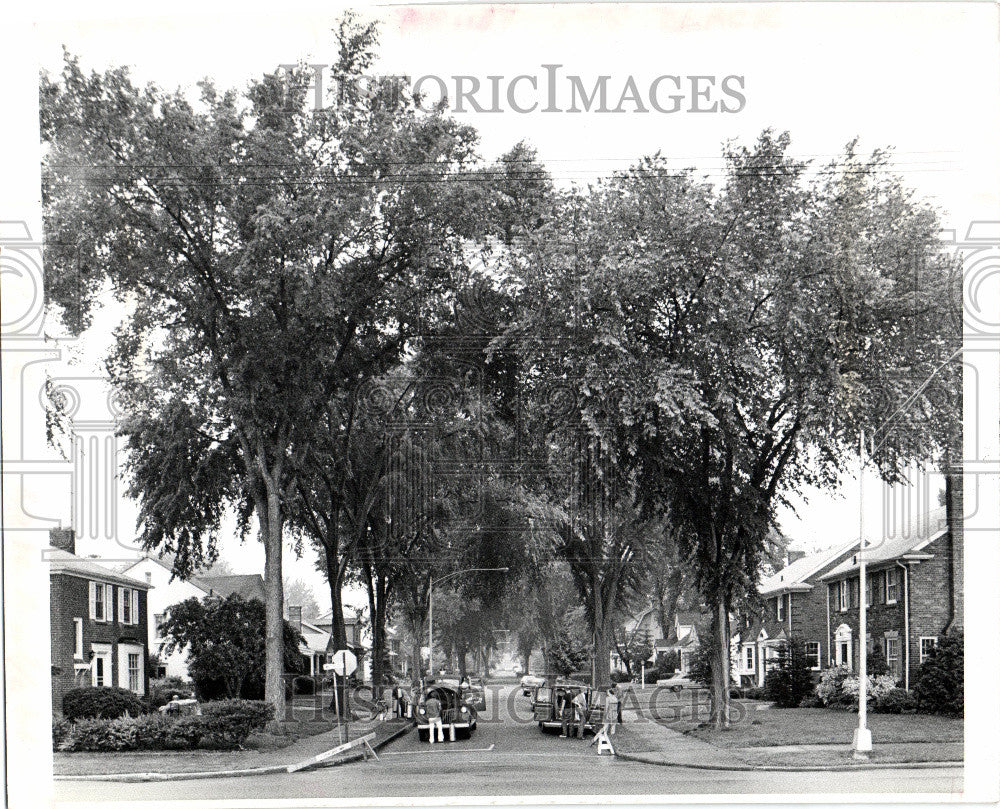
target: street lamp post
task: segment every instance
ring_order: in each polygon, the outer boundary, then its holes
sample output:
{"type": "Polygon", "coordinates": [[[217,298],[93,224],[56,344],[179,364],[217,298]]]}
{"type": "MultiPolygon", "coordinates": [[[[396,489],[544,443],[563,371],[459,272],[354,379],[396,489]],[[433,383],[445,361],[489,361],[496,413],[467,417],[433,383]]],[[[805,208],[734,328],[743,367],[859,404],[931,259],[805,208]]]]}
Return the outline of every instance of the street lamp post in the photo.
{"type": "Polygon", "coordinates": [[[431,579],[429,586],[428,596],[429,612],[428,618],[429,626],[429,658],[428,667],[431,677],[433,674],[433,587],[435,583],[439,583],[459,575],[472,572],[489,572],[493,571],[502,572],[506,572],[510,569],[507,567],[499,567],[497,568],[468,568],[450,573],[436,579],[431,579]]]}
{"type": "MultiPolygon", "coordinates": [[[[854,732],[853,755],[859,759],[867,759],[872,749],[872,736],[867,724],[867,608],[865,543],[864,526],[864,468],[867,461],[865,431],[861,429],[859,437],[859,546],[858,553],[859,585],[859,639],[858,672],[859,676],[858,705],[858,725],[854,732]]],[[[879,443],[872,448],[873,454],[885,441],[890,427],[896,418],[912,405],[939,372],[963,352],[961,346],[934,369],[915,391],[907,398],[873,434],[872,440],[884,431],[885,435],[879,443]]]]}

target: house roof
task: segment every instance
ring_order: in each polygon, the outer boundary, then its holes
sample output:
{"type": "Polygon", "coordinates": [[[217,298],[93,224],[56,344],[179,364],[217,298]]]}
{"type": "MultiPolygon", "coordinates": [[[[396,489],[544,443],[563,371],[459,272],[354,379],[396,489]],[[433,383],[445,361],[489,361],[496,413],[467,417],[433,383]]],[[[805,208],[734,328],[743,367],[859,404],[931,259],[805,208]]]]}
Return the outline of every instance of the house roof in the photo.
{"type": "MultiPolygon", "coordinates": [[[[924,515],[913,523],[903,526],[893,534],[881,541],[870,542],[865,549],[865,560],[867,565],[875,565],[906,557],[921,559],[931,558],[931,555],[923,552],[926,545],[944,535],[947,531],[946,513],[944,508],[939,508],[924,515]]],[[[855,572],[858,568],[858,560],[856,552],[820,578],[826,580],[839,578],[855,572]]]]}
{"type": "Polygon", "coordinates": [[[758,587],[759,595],[768,596],[794,589],[805,590],[811,588],[807,580],[833,561],[839,556],[848,552],[858,544],[855,539],[847,543],[838,545],[800,558],[763,580],[758,587]]]}
{"type": "Polygon", "coordinates": [[[300,651],[304,654],[312,654],[314,653],[323,654],[327,652],[330,639],[330,633],[325,631],[306,621],[301,621],[301,632],[303,641],[300,645],[300,651]]]}
{"type": "Polygon", "coordinates": [[[245,599],[257,599],[266,602],[263,578],[258,574],[232,574],[230,575],[216,575],[198,576],[191,579],[192,583],[209,593],[225,598],[235,593],[245,599]]]}
{"type": "Polygon", "coordinates": [[[113,570],[109,567],[102,564],[96,559],[79,557],[64,550],[50,547],[47,552],[47,558],[50,563],[50,575],[67,575],[90,579],[96,579],[148,591],[152,586],[146,582],[135,579],[113,570]]]}

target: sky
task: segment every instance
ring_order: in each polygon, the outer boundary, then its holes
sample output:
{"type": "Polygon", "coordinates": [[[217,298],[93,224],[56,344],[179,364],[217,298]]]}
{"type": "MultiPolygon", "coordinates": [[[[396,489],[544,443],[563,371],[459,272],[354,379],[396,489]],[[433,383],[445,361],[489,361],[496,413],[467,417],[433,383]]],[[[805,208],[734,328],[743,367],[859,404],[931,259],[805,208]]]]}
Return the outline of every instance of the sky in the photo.
{"type": "MultiPolygon", "coordinates": [[[[731,139],[749,144],[766,126],[791,132],[793,155],[823,164],[857,136],[862,149],[892,148],[894,168],[916,192],[939,208],[943,226],[963,236],[971,220],[998,218],[998,103],[996,11],[990,3],[913,4],[845,3],[752,5],[686,3],[673,5],[368,6],[362,14],[382,21],[379,72],[437,79],[454,88],[457,75],[499,86],[499,112],[476,112],[470,103],[455,116],[479,129],[481,156],[490,161],[524,138],[559,182],[586,184],[649,153],[662,152],[677,168],[692,166],[712,179],[720,178],[722,145],[731,139]],[[645,113],[629,102],[621,113],[568,112],[573,76],[588,90],[606,75],[611,108],[630,81],[646,96],[645,113]],[[663,75],[680,77],[682,104],[678,112],[657,112],[647,98],[651,82],[663,75]],[[546,83],[554,71],[558,90],[555,104],[547,104],[546,83]],[[739,111],[693,112],[716,101],[739,111]],[[740,96],[721,92],[725,77],[740,96]],[[708,96],[694,97],[692,86],[709,89],[708,96]],[[515,111],[540,101],[533,113],[515,111]]],[[[87,4],[85,9],[43,4],[38,11],[33,47],[40,69],[60,70],[63,45],[89,69],[128,64],[138,79],[173,89],[210,76],[219,86],[244,86],[249,79],[288,63],[328,64],[333,61],[334,6],[289,3],[261,18],[245,7],[237,14],[215,12],[211,4],[182,3],[156,7],[172,16],[140,17],[136,4],[87,4]]],[[[781,528],[800,549],[819,549],[856,536],[861,488],[869,534],[880,529],[887,495],[897,511],[937,506],[938,475],[920,481],[921,498],[888,495],[870,470],[864,487],[849,474],[838,492],[808,491],[780,515],[781,528]]],[[[111,307],[70,353],[79,368],[96,373],[118,312],[111,307]]],[[[242,545],[228,536],[222,553],[237,571],[262,571],[263,551],[255,541],[242,545]]],[[[323,604],[325,585],[310,552],[302,560],[286,559],[286,575],[309,580],[323,604]]],[[[123,501],[121,519],[127,532],[132,506],[123,501]]],[[[478,97],[489,110],[491,97],[484,89],[478,97]]]]}

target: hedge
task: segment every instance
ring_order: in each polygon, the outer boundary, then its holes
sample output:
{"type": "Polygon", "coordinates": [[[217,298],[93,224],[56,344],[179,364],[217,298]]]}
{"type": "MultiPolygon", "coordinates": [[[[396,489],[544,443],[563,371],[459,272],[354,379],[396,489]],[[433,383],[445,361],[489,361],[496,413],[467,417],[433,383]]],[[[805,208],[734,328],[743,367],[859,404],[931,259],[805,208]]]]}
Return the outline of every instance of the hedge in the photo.
{"type": "Polygon", "coordinates": [[[263,727],[273,717],[273,706],[268,703],[252,701],[228,700],[216,703],[205,703],[202,715],[173,717],[156,714],[110,719],[84,719],[60,726],[58,735],[53,725],[53,748],[65,752],[87,751],[94,752],[112,752],[128,750],[178,750],[199,748],[224,749],[238,748],[254,731],[263,727]]]}
{"type": "Polygon", "coordinates": [[[64,717],[69,720],[88,719],[112,719],[128,715],[134,717],[145,713],[145,707],[141,699],[134,693],[125,689],[114,687],[83,687],[68,691],[64,696],[62,704],[64,717]]]}

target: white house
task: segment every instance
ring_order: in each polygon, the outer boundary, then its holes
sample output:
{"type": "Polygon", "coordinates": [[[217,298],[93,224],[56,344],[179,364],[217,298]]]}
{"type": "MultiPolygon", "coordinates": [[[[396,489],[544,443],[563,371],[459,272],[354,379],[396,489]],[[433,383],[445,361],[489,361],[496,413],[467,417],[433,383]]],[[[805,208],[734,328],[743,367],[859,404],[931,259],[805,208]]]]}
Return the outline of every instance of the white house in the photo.
{"type": "Polygon", "coordinates": [[[159,630],[167,608],[191,597],[202,598],[208,593],[192,581],[172,577],[172,568],[166,561],[150,556],[146,556],[128,565],[122,572],[153,587],[149,592],[147,615],[149,652],[158,656],[160,662],[158,671],[150,671],[150,677],[174,676],[190,680],[184,651],[176,651],[166,656],[162,650],[166,640],[159,630]]]}

